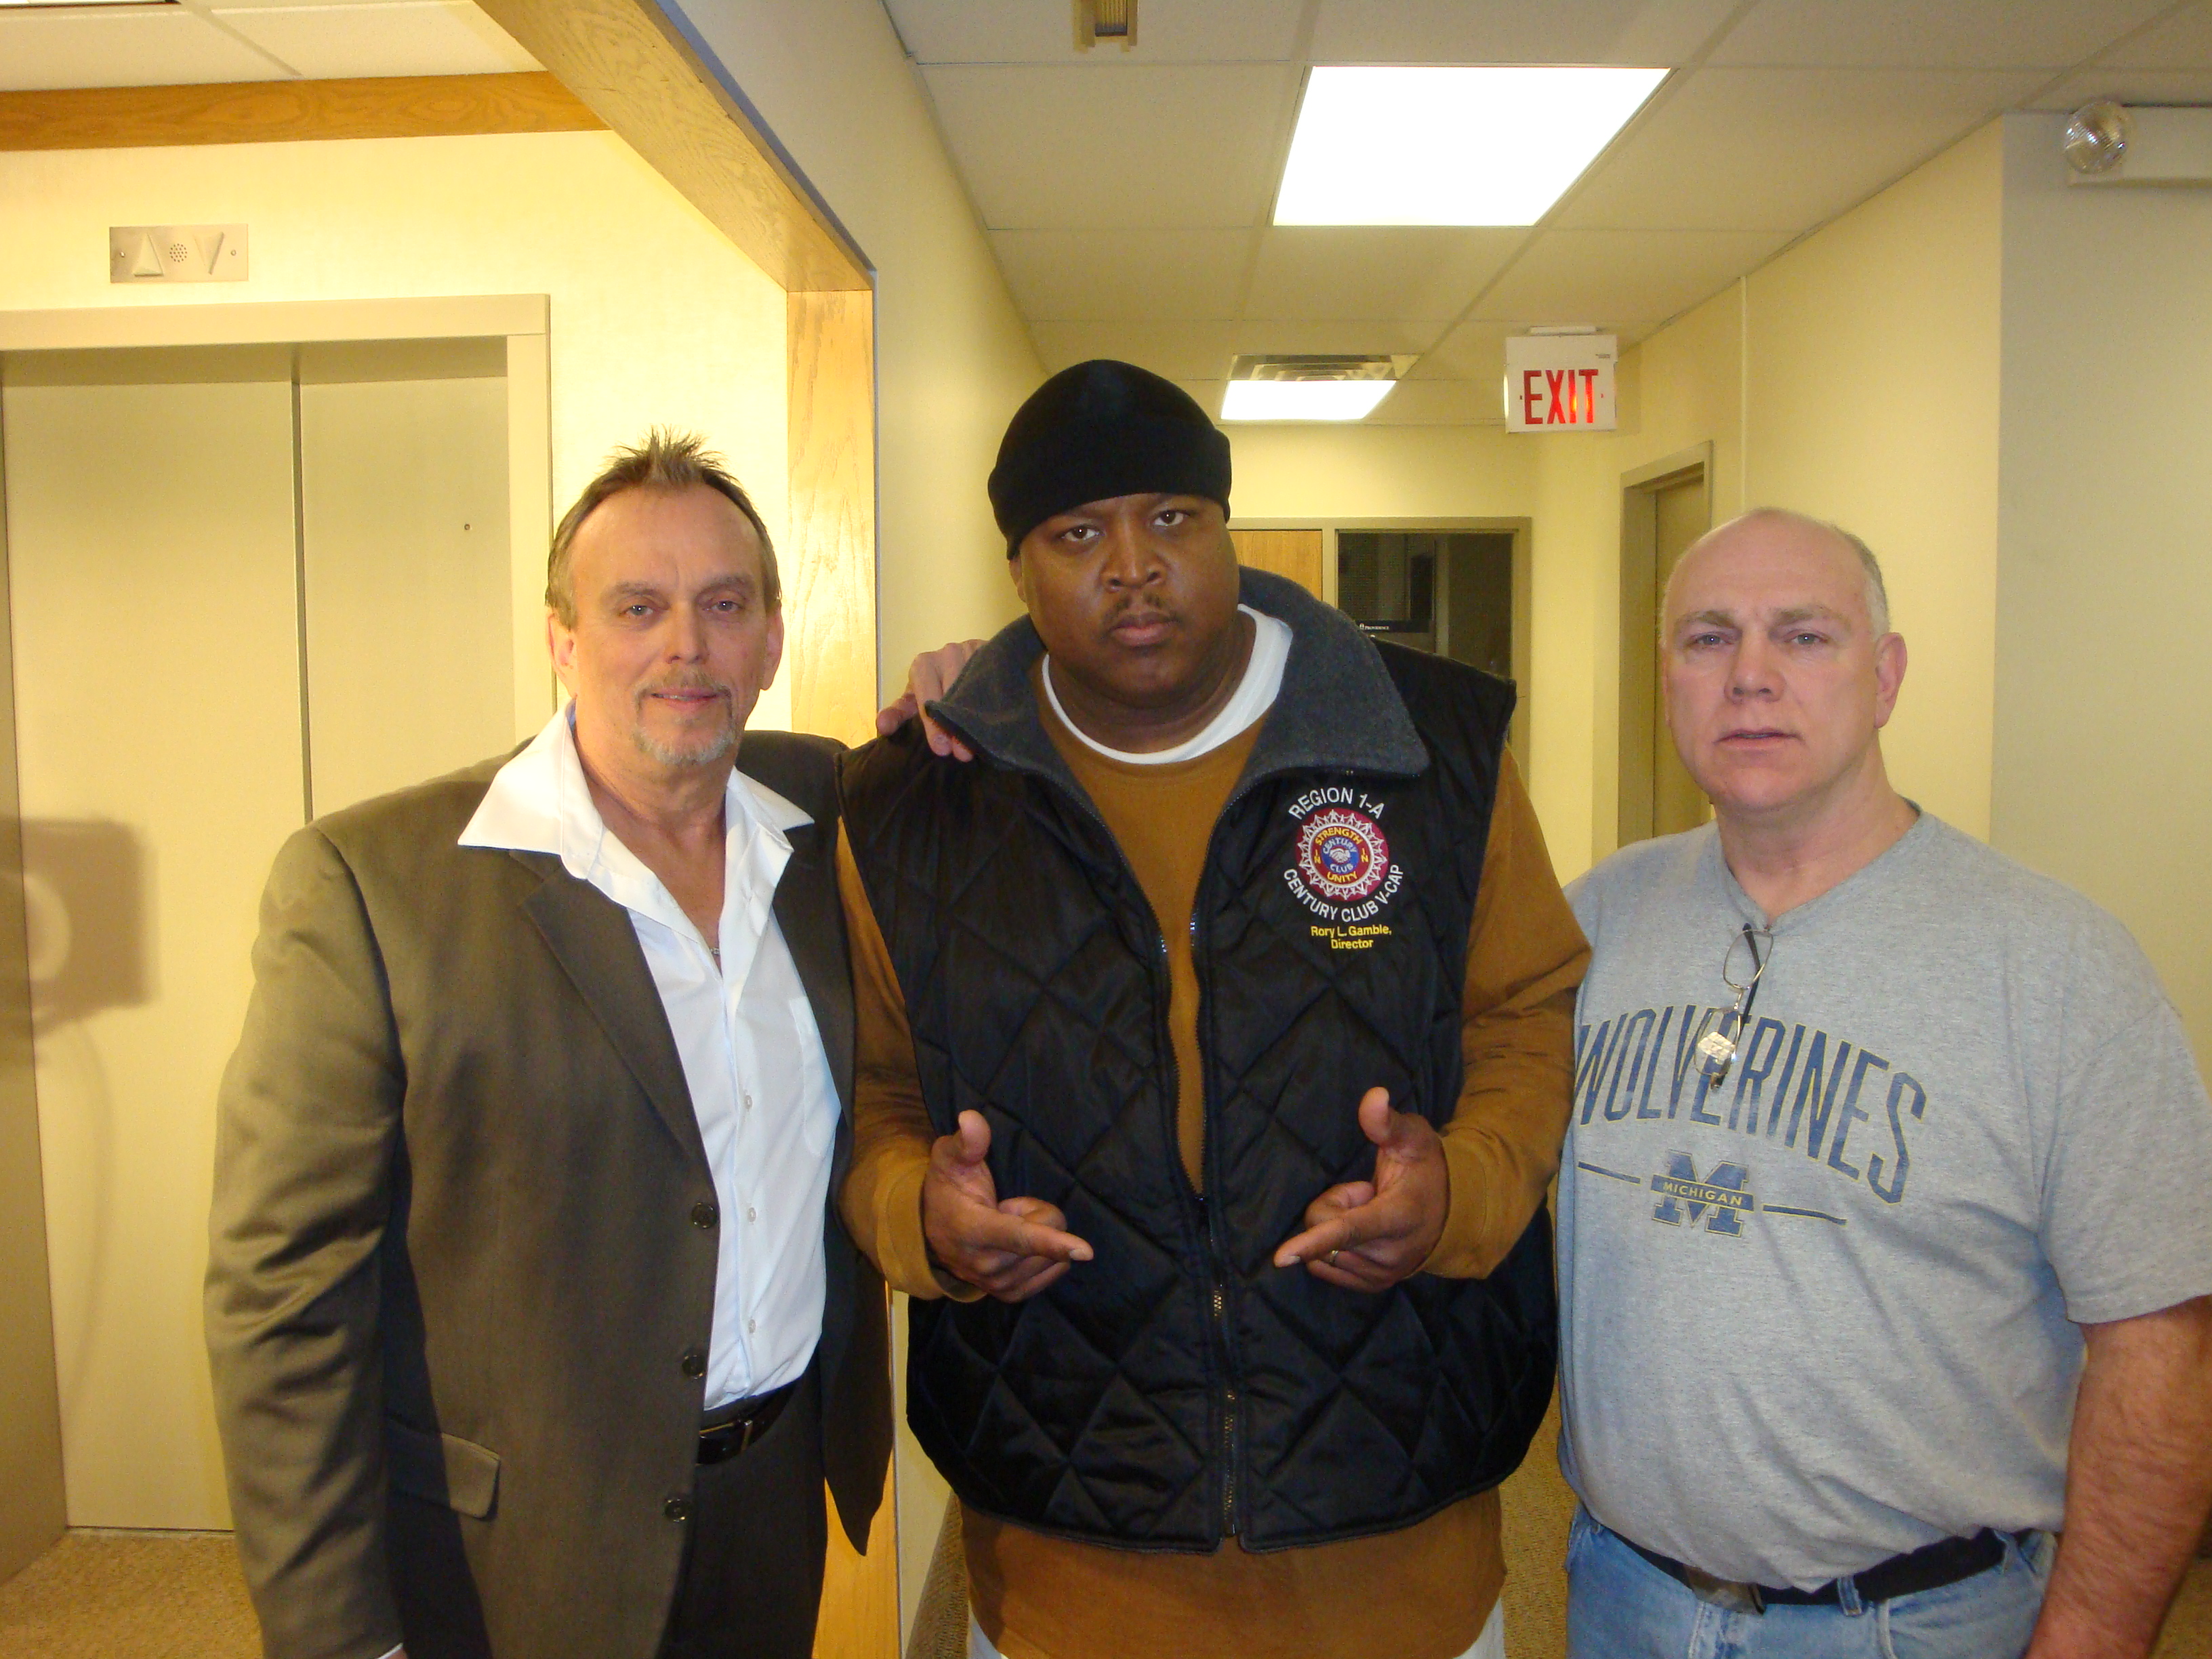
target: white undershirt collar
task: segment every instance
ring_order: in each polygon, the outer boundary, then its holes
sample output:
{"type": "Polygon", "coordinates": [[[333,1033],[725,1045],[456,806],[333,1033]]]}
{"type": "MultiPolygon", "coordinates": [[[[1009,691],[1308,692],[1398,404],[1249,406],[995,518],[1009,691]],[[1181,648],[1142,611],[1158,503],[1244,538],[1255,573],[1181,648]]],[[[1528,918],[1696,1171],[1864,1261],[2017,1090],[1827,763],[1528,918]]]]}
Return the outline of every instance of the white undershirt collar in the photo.
{"type": "Polygon", "coordinates": [[[1140,753],[1116,750],[1094,740],[1071,720],[1056,696],[1049,657],[1045,659],[1042,678],[1046,697],[1054,714],[1085,746],[1114,761],[1133,765],[1164,765],[1195,759],[1231,740],[1262,718],[1278,698],[1292,638],[1292,629],[1280,620],[1240,604],[1239,610],[1255,622],[1255,637],[1249,658],[1237,687],[1225,704],[1201,731],[1170,750],[1140,753]]]}

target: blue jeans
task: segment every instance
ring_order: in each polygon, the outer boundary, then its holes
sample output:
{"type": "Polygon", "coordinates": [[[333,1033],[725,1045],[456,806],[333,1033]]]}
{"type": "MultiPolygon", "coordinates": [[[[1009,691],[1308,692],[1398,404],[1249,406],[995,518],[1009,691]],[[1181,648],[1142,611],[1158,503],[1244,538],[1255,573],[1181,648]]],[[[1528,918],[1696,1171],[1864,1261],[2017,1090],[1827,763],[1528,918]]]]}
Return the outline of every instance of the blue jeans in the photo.
{"type": "Polygon", "coordinates": [[[1996,1567],[1953,1584],[1849,1610],[1834,1605],[1777,1605],[1762,1613],[1734,1611],[1706,1602],[1578,1508],[1571,1532],[1566,1562],[1569,1581],[1568,1637],[1569,1659],[2018,1659],[2029,1644],[2047,1583],[2056,1540],[2037,1534],[2025,1552],[2008,1541],[2005,1558],[1996,1567]]]}

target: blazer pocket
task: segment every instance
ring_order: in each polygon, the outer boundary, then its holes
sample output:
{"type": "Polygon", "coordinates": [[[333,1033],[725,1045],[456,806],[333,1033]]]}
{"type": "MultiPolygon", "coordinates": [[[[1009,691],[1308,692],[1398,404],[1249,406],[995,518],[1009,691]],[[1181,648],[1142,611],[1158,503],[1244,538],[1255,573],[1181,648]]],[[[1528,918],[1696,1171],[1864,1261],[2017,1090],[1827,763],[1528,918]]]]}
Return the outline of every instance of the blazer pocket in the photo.
{"type": "Polygon", "coordinates": [[[495,1504],[501,1458],[489,1449],[455,1436],[418,1430],[387,1417],[385,1423],[390,1482],[398,1490],[479,1520],[489,1517],[495,1504]]]}

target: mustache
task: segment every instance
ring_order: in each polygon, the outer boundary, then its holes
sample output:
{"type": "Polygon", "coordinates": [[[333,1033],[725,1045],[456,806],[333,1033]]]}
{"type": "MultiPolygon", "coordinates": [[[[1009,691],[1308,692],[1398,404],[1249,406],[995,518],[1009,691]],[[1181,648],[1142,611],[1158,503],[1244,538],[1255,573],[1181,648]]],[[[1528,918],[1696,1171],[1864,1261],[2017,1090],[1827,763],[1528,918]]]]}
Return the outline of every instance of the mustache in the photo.
{"type": "Polygon", "coordinates": [[[1109,631],[1127,622],[1176,621],[1178,614],[1156,600],[1130,599],[1124,602],[1106,617],[1103,628],[1109,631]]]}

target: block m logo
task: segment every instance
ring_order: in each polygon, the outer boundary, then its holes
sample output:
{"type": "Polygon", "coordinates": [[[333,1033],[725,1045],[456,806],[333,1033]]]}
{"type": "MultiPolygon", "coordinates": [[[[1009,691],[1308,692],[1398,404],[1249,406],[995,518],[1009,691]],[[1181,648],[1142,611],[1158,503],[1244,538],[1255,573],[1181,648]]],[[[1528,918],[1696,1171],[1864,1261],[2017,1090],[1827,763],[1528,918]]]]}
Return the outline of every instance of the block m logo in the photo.
{"type": "Polygon", "coordinates": [[[1741,1215],[1756,1212],[1757,1200],[1749,1188],[1749,1170],[1741,1164],[1726,1161],[1713,1167],[1704,1182],[1698,1181],[1692,1158],[1686,1152],[1669,1152],[1665,1171],[1651,1178],[1651,1188],[1663,1196],[1654,1210],[1654,1219],[1669,1225],[1680,1225],[1686,1206],[1688,1223],[1693,1227],[1704,1218],[1707,1231],[1729,1237],[1742,1236],[1741,1215]]]}

